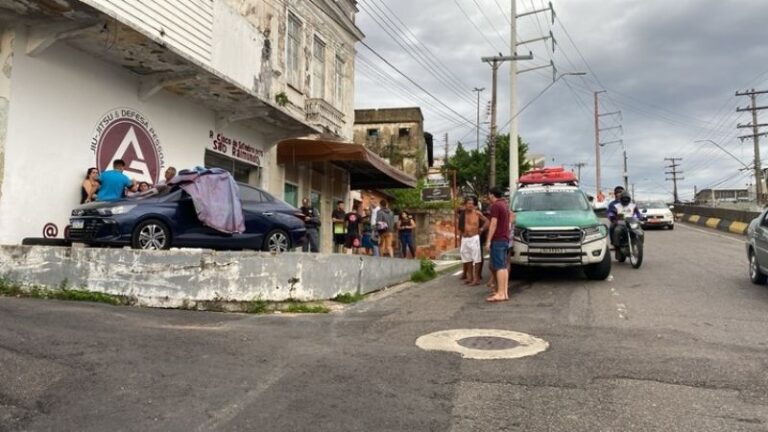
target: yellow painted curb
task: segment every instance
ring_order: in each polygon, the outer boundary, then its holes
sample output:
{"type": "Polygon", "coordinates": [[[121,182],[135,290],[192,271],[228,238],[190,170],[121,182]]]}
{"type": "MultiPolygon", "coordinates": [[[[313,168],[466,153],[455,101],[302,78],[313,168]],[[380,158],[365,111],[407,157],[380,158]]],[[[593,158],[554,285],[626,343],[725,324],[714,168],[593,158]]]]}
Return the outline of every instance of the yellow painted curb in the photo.
{"type": "Polygon", "coordinates": [[[737,234],[744,234],[748,228],[748,224],[741,222],[732,222],[730,226],[729,227],[730,232],[737,234]]]}
{"type": "Polygon", "coordinates": [[[696,215],[691,215],[689,219],[689,222],[692,223],[698,223],[700,219],[700,216],[696,215]]]}
{"type": "Polygon", "coordinates": [[[706,224],[707,227],[712,228],[717,228],[721,220],[722,219],[716,218],[708,218],[705,224],[706,224]]]}

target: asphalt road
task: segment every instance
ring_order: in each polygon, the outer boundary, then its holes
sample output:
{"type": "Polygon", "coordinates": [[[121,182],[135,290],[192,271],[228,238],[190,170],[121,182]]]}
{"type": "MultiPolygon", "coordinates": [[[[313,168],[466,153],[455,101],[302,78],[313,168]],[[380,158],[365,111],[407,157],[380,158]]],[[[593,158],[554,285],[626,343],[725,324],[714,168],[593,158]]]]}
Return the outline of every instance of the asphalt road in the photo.
{"type": "Polygon", "coordinates": [[[257,316],[141,309],[77,303],[1,298],[0,303],[0,430],[113,431],[595,431],[768,431],[768,287],[753,286],[748,280],[742,239],[680,225],[675,231],[648,232],[645,263],[640,270],[617,264],[610,282],[590,282],[573,272],[549,272],[513,282],[512,300],[502,304],[486,304],[484,288],[462,286],[453,275],[354,306],[343,312],[322,316],[257,316]],[[550,342],[549,350],[531,357],[502,360],[469,360],[452,353],[422,350],[415,345],[416,338],[435,331],[461,328],[499,329],[526,332],[550,342]]]}

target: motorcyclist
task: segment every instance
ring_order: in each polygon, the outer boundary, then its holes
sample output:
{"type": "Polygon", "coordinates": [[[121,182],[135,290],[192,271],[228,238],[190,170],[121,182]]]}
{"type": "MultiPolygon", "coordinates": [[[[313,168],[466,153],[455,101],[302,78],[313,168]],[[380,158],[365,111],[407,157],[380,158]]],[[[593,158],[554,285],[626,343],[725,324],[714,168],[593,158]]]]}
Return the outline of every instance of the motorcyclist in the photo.
{"type": "Polygon", "coordinates": [[[616,227],[619,221],[628,218],[633,217],[639,220],[641,216],[639,209],[633,201],[631,196],[628,192],[624,191],[617,197],[617,201],[612,202],[609,206],[608,213],[608,218],[610,222],[610,233],[613,246],[619,246],[618,236],[616,232],[616,227]]]}

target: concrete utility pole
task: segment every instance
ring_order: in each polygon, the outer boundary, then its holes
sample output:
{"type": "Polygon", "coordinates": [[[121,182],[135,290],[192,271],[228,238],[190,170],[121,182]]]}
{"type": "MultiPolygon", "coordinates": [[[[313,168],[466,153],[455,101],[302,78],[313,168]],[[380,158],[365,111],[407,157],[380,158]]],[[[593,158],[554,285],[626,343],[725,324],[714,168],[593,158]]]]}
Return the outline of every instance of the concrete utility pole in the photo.
{"type": "Polygon", "coordinates": [[[477,113],[476,136],[476,148],[479,153],[480,147],[480,93],[486,89],[484,88],[474,88],[473,91],[477,92],[477,113]]]}
{"type": "MultiPolygon", "coordinates": [[[[623,171],[623,175],[625,190],[629,190],[628,164],[627,155],[626,144],[622,141],[623,153],[624,167],[623,171]]],[[[633,195],[634,197],[634,192],[633,195]]]]}
{"type": "Polygon", "coordinates": [[[766,94],[768,91],[756,91],[753,88],[749,91],[743,92],[736,92],[736,96],[750,96],[752,106],[744,108],[737,108],[737,112],[751,111],[752,115],[752,123],[744,125],[738,123],[737,128],[752,128],[752,135],[740,136],[739,140],[752,139],[754,147],[754,171],[755,181],[756,201],[758,205],[763,205],[765,202],[763,187],[763,180],[760,157],[759,137],[768,135],[768,133],[761,133],[758,128],[768,126],[768,124],[758,124],[757,112],[760,110],[768,109],[768,106],[757,107],[756,96],[760,94],[766,94]]]}
{"type": "Polygon", "coordinates": [[[445,144],[445,154],[444,165],[446,165],[448,164],[449,156],[449,136],[447,132],[444,134],[445,144]]]}
{"type": "Polygon", "coordinates": [[[682,161],[682,158],[665,158],[665,162],[670,162],[665,168],[672,170],[666,172],[667,175],[671,175],[673,177],[665,179],[668,181],[672,181],[673,185],[674,203],[677,204],[679,203],[678,186],[678,181],[684,180],[684,178],[677,177],[684,173],[677,169],[681,166],[676,162],[682,161]]]}
{"type": "Polygon", "coordinates": [[[602,189],[601,180],[601,163],[600,136],[599,113],[599,94],[607,92],[604,90],[594,92],[594,117],[595,139],[595,148],[596,156],[595,154],[596,178],[596,194],[599,195],[602,189]]]}
{"type": "MultiPolygon", "coordinates": [[[[497,92],[498,70],[503,62],[509,61],[514,65],[517,60],[532,59],[532,55],[524,56],[512,55],[514,56],[505,56],[485,57],[481,58],[482,62],[489,63],[492,69],[492,85],[491,108],[491,127],[489,141],[489,157],[490,161],[489,186],[492,187],[496,186],[496,152],[497,130],[497,92]]],[[[517,143],[515,140],[514,152],[511,140],[510,142],[510,162],[511,164],[512,153],[515,152],[515,162],[517,159],[517,143]]],[[[510,184],[513,184],[512,169],[510,165],[510,184]]],[[[520,169],[515,165],[515,174],[520,169]]],[[[509,139],[512,140],[512,134],[509,139]]],[[[513,115],[513,122],[515,117],[513,115]]]]}
{"type": "Polygon", "coordinates": [[[577,178],[579,183],[581,183],[581,172],[582,168],[586,166],[587,164],[583,162],[582,162],[574,164],[574,165],[577,169],[577,178]]]}

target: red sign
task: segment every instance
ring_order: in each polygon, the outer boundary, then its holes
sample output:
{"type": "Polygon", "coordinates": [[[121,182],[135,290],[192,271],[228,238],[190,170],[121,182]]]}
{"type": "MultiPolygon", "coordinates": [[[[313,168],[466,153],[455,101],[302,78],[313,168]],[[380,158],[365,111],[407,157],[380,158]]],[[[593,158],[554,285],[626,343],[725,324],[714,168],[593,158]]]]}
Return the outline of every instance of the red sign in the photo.
{"type": "Polygon", "coordinates": [[[113,160],[121,159],[126,162],[125,174],[137,181],[144,181],[154,185],[159,180],[163,163],[163,154],[156,132],[145,116],[134,110],[126,108],[117,108],[102,117],[91,140],[91,148],[95,152],[97,168],[101,172],[112,169],[113,160]]]}

